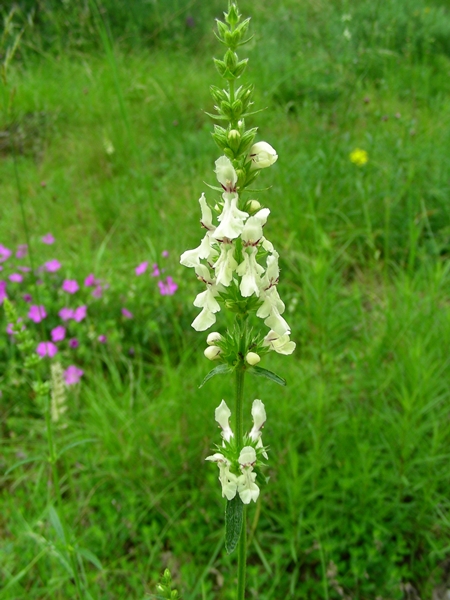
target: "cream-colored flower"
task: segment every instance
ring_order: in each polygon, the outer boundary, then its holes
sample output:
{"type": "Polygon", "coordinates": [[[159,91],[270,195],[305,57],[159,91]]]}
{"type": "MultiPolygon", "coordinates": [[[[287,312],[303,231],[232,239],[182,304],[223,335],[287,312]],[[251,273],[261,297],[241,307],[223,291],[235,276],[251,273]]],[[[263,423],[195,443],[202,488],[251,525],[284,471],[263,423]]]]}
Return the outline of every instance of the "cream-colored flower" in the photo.
{"type": "Polygon", "coordinates": [[[276,152],[272,146],[266,142],[262,141],[254,144],[249,152],[248,159],[252,161],[251,169],[261,169],[266,168],[274,164],[278,158],[278,156],[276,152]]]}

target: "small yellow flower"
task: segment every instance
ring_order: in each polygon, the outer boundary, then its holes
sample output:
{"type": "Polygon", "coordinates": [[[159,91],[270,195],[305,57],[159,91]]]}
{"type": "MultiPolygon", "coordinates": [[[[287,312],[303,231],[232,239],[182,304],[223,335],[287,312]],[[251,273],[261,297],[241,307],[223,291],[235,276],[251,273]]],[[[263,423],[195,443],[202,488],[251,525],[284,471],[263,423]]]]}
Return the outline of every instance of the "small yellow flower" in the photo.
{"type": "Polygon", "coordinates": [[[367,151],[357,148],[351,152],[349,156],[351,162],[358,166],[364,166],[368,161],[368,155],[367,151]]]}

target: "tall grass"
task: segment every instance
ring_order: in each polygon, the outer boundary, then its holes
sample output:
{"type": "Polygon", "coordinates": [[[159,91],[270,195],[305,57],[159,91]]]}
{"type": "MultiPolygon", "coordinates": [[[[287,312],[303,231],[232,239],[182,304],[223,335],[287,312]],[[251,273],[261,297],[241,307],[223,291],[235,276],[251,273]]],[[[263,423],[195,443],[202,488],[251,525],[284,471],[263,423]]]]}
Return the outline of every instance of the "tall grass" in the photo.
{"type": "MultiPolygon", "coordinates": [[[[256,109],[267,106],[259,135],[273,142],[280,157],[274,169],[271,235],[283,249],[283,291],[298,350],[290,367],[267,358],[267,366],[282,373],[289,383],[285,390],[264,388],[268,416],[264,439],[270,444],[271,479],[250,519],[249,596],[263,600],[286,598],[371,598],[444,597],[449,581],[448,382],[450,329],[449,308],[449,114],[448,87],[450,14],[440,2],[268,2],[259,6],[243,0],[241,9],[251,14],[258,41],[251,53],[249,79],[257,83],[256,109]],[[369,162],[361,168],[349,162],[349,153],[357,147],[367,150],[369,162]]],[[[133,10],[122,12],[124,4],[102,3],[98,22],[89,3],[39,3],[34,30],[28,33],[18,61],[10,72],[15,93],[15,118],[1,122],[0,131],[19,131],[21,144],[18,163],[26,217],[32,241],[51,230],[59,239],[60,256],[73,271],[95,268],[99,275],[126,279],[146,251],[167,247],[174,255],[196,243],[197,201],[216,154],[210,133],[208,85],[216,79],[211,59],[213,17],[221,15],[222,2],[133,3],[133,10]]],[[[232,599],[234,570],[231,561],[221,553],[223,506],[216,493],[216,474],[202,466],[212,441],[213,396],[227,398],[229,383],[224,377],[197,389],[207,367],[200,357],[203,341],[189,331],[191,284],[177,273],[185,308],[177,339],[161,333],[158,364],[126,355],[99,354],[87,359],[85,382],[71,394],[67,427],[57,432],[61,445],[89,439],[90,443],[73,446],[58,463],[67,519],[80,546],[90,550],[101,564],[83,562],[92,598],[142,598],[153,591],[161,569],[168,564],[186,599],[232,599]]],[[[43,462],[24,464],[0,479],[0,573],[4,583],[0,599],[68,598],[75,595],[74,583],[62,564],[58,540],[47,513],[48,472],[43,462]]],[[[16,395],[2,397],[2,472],[20,460],[42,454],[46,428],[40,417],[10,406],[25,396],[19,384],[16,395]]],[[[2,145],[0,165],[0,243],[11,246],[25,241],[10,150],[2,145]]],[[[244,391],[248,400],[261,396],[258,380],[244,391]]],[[[9,352],[8,340],[0,341],[0,353],[9,352]]],[[[168,307],[169,317],[178,318],[176,310],[168,307]]]]}

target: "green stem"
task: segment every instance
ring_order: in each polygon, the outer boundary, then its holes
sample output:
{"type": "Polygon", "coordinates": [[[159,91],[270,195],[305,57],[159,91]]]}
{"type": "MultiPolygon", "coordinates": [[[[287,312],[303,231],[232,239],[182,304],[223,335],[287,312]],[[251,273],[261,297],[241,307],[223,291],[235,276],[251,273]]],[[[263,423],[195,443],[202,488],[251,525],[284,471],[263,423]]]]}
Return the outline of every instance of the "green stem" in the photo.
{"type": "MultiPolygon", "coordinates": [[[[236,369],[235,390],[236,403],[235,406],[235,432],[237,445],[239,450],[243,448],[243,400],[244,380],[245,370],[243,364],[239,364],[236,369]]],[[[246,530],[246,505],[243,508],[243,519],[241,533],[238,548],[238,577],[237,600],[244,600],[245,596],[246,562],[247,541],[246,530]]]]}
{"type": "Polygon", "coordinates": [[[237,600],[245,600],[246,569],[247,538],[246,531],[246,518],[247,506],[244,505],[243,512],[243,517],[241,534],[238,547],[238,577],[237,600]]]}
{"type": "Polygon", "coordinates": [[[53,484],[57,508],[59,517],[64,533],[66,548],[69,555],[77,593],[79,600],[83,600],[84,596],[82,591],[82,587],[78,571],[77,559],[74,553],[73,548],[69,542],[63,506],[61,490],[57,465],[57,457],[53,432],[53,424],[51,418],[51,401],[49,395],[47,397],[45,413],[48,449],[49,455],[48,459],[51,465],[53,484]]]}

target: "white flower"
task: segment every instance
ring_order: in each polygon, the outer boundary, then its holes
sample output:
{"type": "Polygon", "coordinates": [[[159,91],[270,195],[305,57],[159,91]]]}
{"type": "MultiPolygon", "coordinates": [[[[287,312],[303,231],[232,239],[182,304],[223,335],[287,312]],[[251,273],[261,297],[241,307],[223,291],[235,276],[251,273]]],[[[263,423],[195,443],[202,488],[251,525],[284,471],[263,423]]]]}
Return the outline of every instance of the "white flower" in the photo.
{"type": "Polygon", "coordinates": [[[206,343],[209,345],[215,345],[216,343],[217,342],[222,340],[223,339],[222,335],[218,332],[212,332],[207,336],[206,343]]]}
{"type": "Polygon", "coordinates": [[[222,496],[228,498],[226,499],[231,500],[235,497],[237,489],[237,476],[230,472],[230,461],[220,453],[215,453],[214,455],[208,456],[205,460],[218,463],[219,471],[219,478],[222,488],[222,496]]]}
{"type": "Polygon", "coordinates": [[[216,282],[225,286],[229,286],[232,280],[233,272],[237,269],[238,264],[234,257],[234,245],[232,244],[222,243],[221,248],[221,253],[214,266],[216,282]]]}
{"type": "Polygon", "coordinates": [[[256,452],[254,448],[250,446],[246,446],[240,451],[239,462],[242,473],[237,479],[237,490],[241,499],[244,504],[249,504],[252,500],[256,502],[260,491],[255,482],[256,478],[256,473],[253,472],[253,466],[256,462],[256,452]]]}
{"type": "MultiPolygon", "coordinates": [[[[261,400],[257,399],[253,401],[252,408],[252,415],[254,424],[252,429],[249,434],[251,440],[257,443],[256,448],[263,448],[262,437],[261,431],[265,423],[266,419],[266,414],[264,405],[261,400]]],[[[267,453],[264,449],[262,453],[264,458],[268,459],[267,453]]]]}
{"type": "Polygon", "coordinates": [[[206,358],[210,360],[214,360],[218,359],[221,352],[221,350],[218,346],[210,345],[204,350],[204,354],[206,358]]]}
{"type": "Polygon", "coordinates": [[[218,181],[227,192],[236,192],[236,185],[238,177],[236,172],[229,158],[222,156],[215,163],[216,168],[215,171],[218,181]]]}
{"type": "Polygon", "coordinates": [[[223,399],[221,403],[215,410],[215,419],[218,423],[222,430],[222,436],[225,441],[229,442],[234,435],[229,424],[229,419],[232,413],[223,399]]]}
{"type": "Polygon", "coordinates": [[[211,244],[216,242],[211,237],[211,232],[208,231],[204,237],[200,245],[194,249],[185,251],[180,258],[180,262],[183,266],[190,267],[194,267],[200,264],[200,259],[206,259],[208,262],[212,262],[214,258],[218,255],[218,251],[211,244]]]}
{"type": "Polygon", "coordinates": [[[257,353],[253,352],[248,352],[245,357],[246,362],[250,365],[253,366],[259,363],[261,359],[259,355],[257,353]]]}
{"type": "Polygon", "coordinates": [[[278,156],[276,152],[272,146],[266,142],[262,141],[253,145],[249,152],[248,158],[252,161],[251,169],[262,169],[270,166],[275,163],[278,158],[278,156]]]}
{"type": "Polygon", "coordinates": [[[289,355],[293,353],[296,347],[295,342],[291,341],[288,334],[280,335],[275,331],[271,330],[264,339],[263,345],[268,347],[278,353],[285,355],[289,355]]]}
{"type": "Polygon", "coordinates": [[[249,216],[247,212],[241,210],[237,207],[238,195],[234,193],[224,193],[222,196],[224,200],[224,204],[222,212],[218,218],[220,224],[216,229],[212,235],[216,240],[220,240],[227,238],[230,240],[237,238],[241,234],[244,227],[244,221],[249,216]]]}
{"type": "Polygon", "coordinates": [[[259,297],[260,293],[260,277],[263,272],[264,274],[264,268],[256,262],[257,247],[251,246],[244,250],[243,255],[244,260],[239,265],[236,270],[236,273],[242,277],[240,285],[240,290],[243,297],[248,297],[254,294],[259,297]]]}
{"type": "Polygon", "coordinates": [[[202,226],[208,230],[213,230],[216,228],[212,223],[212,212],[206,201],[204,193],[203,192],[199,200],[200,205],[202,214],[201,221],[202,226]]]}
{"type": "Polygon", "coordinates": [[[266,270],[264,275],[261,281],[261,286],[264,291],[267,291],[278,282],[279,278],[279,269],[278,260],[279,254],[273,249],[273,253],[268,255],[266,261],[266,270]]]}
{"type": "Polygon", "coordinates": [[[207,288],[205,291],[198,294],[194,301],[194,306],[204,309],[200,313],[194,320],[191,325],[197,331],[204,331],[214,324],[216,320],[215,314],[220,310],[220,306],[215,298],[219,293],[222,288],[212,283],[207,288]]]}
{"type": "Polygon", "coordinates": [[[252,429],[249,435],[252,441],[257,441],[261,436],[261,431],[267,419],[264,405],[262,401],[258,399],[255,399],[252,404],[252,408],[251,412],[253,419],[254,424],[252,429]]]}
{"type": "Polygon", "coordinates": [[[265,208],[260,210],[254,215],[248,218],[245,224],[242,232],[241,237],[245,245],[256,245],[263,236],[263,227],[266,223],[270,212],[269,208],[265,208]]]}

